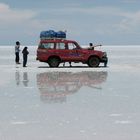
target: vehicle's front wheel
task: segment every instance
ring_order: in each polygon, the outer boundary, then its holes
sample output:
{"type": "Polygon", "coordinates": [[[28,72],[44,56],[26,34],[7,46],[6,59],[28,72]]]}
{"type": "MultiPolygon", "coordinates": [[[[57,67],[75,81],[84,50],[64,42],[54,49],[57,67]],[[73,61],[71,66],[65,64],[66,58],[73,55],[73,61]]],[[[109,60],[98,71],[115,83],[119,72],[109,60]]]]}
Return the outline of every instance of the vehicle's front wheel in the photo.
{"type": "Polygon", "coordinates": [[[100,63],[100,61],[98,57],[92,56],[94,57],[90,57],[88,61],[88,66],[91,67],[98,67],[100,63]]]}
{"type": "Polygon", "coordinates": [[[55,58],[50,58],[48,61],[49,66],[52,67],[58,67],[60,62],[59,59],[54,57],[55,58]]]}

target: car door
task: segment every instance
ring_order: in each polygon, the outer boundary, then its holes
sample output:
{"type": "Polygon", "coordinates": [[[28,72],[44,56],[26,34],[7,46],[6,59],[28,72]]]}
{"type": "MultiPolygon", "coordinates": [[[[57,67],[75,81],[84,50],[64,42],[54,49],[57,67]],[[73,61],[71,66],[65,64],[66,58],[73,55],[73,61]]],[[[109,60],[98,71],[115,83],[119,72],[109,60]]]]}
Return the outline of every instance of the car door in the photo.
{"type": "Polygon", "coordinates": [[[68,48],[69,52],[68,50],[68,56],[70,61],[81,61],[81,60],[83,56],[81,49],[76,46],[76,44],[72,43],[68,43],[67,46],[68,44],[68,48]]]}
{"type": "Polygon", "coordinates": [[[68,51],[66,43],[62,42],[57,42],[56,45],[56,54],[60,57],[62,61],[68,61],[69,57],[68,59],[68,53],[69,49],[68,51]]]}

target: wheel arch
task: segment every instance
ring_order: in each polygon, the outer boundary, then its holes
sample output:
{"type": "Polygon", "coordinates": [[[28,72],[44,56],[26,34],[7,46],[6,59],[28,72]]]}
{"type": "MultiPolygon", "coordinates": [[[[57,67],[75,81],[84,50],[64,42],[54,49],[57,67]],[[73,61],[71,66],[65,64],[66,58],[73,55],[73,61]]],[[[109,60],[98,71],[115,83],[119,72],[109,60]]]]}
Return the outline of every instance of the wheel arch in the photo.
{"type": "Polygon", "coordinates": [[[60,57],[56,55],[53,55],[49,57],[47,61],[48,63],[50,59],[53,58],[57,58],[61,63],[61,58],[60,57]]]}

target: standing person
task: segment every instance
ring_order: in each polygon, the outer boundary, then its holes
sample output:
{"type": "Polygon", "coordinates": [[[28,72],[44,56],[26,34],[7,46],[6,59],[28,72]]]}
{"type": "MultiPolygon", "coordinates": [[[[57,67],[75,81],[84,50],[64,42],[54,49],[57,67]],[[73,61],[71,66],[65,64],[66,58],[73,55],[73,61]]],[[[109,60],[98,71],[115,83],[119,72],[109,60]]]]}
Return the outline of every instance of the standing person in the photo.
{"type": "Polygon", "coordinates": [[[20,60],[19,56],[20,48],[20,43],[21,42],[17,41],[15,47],[15,56],[16,54],[15,60],[16,64],[20,64],[19,60],[20,60]]]}
{"type": "Polygon", "coordinates": [[[26,67],[27,59],[27,57],[29,53],[27,49],[29,48],[25,47],[24,48],[22,52],[23,54],[23,67],[26,67]]]}

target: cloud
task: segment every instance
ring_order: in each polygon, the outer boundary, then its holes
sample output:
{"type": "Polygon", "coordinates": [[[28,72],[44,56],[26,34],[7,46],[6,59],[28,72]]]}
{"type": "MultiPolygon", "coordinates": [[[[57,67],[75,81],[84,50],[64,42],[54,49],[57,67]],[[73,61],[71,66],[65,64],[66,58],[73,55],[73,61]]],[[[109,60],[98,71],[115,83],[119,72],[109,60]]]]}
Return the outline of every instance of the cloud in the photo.
{"type": "Polygon", "coordinates": [[[115,25],[118,29],[120,31],[127,33],[135,33],[133,34],[138,33],[139,33],[140,29],[139,30],[140,20],[140,11],[137,11],[133,12],[122,12],[122,16],[124,17],[120,20],[120,22],[115,25]]]}
{"type": "Polygon", "coordinates": [[[39,9],[35,11],[34,10],[24,9],[17,9],[13,8],[6,4],[2,3],[0,3],[0,30],[1,28],[0,38],[4,38],[6,37],[15,39],[16,38],[25,38],[25,40],[29,40],[29,38],[33,40],[39,36],[39,32],[42,30],[52,29],[57,30],[67,30],[69,35],[72,34],[72,36],[82,38],[89,40],[93,36],[103,37],[103,38],[107,37],[109,38],[113,36],[115,38],[119,36],[123,37],[124,33],[128,36],[129,35],[133,33],[133,34],[140,33],[140,29],[138,28],[140,24],[140,10],[132,9],[121,9],[124,7],[108,6],[99,6],[83,7],[76,5],[77,6],[71,5],[66,5],[68,6],[62,8],[61,6],[55,7],[50,7],[48,6],[44,9],[39,9]]]}
{"type": "Polygon", "coordinates": [[[39,19],[37,19],[39,12],[31,10],[25,9],[16,9],[12,8],[8,5],[3,3],[0,3],[0,31],[1,44],[12,44],[10,43],[14,41],[12,40],[18,40],[16,39],[23,40],[25,41],[23,42],[27,42],[31,43],[35,40],[34,38],[36,37],[38,30],[39,27],[40,29],[41,23],[39,19]],[[30,40],[32,39],[33,41],[30,40]],[[8,41],[7,39],[8,37],[8,41]]]}
{"type": "Polygon", "coordinates": [[[0,24],[6,25],[5,24],[10,26],[10,25],[14,24],[12,25],[16,25],[20,23],[28,21],[34,18],[37,14],[35,11],[27,10],[14,9],[10,8],[7,4],[1,3],[0,4],[0,22],[1,20],[0,24]]]}
{"type": "Polygon", "coordinates": [[[97,6],[99,7],[85,8],[75,8],[71,10],[76,13],[76,12],[80,13],[86,17],[91,17],[91,21],[88,23],[93,22],[93,26],[95,22],[96,24],[95,27],[97,33],[104,34],[113,34],[118,32],[121,33],[137,33],[139,29],[140,32],[140,29],[138,28],[140,24],[140,10],[130,11],[132,10],[122,9],[117,7],[103,6],[97,6]],[[96,22],[97,20],[98,22],[97,24],[96,22]]]}
{"type": "Polygon", "coordinates": [[[63,28],[67,28],[67,27],[79,30],[81,27],[85,28],[88,20],[88,27],[86,28],[93,28],[96,33],[104,34],[108,33],[110,35],[113,29],[113,32],[121,32],[119,31],[126,32],[134,32],[134,31],[140,23],[140,11],[129,11],[129,12],[123,9],[117,8],[119,7],[103,6],[97,6],[85,8],[85,7],[74,6],[68,5],[69,6],[62,8],[63,7],[54,8],[56,9],[51,8],[44,11],[45,10],[39,11],[41,12],[26,9],[24,10],[11,8],[8,4],[0,3],[0,28],[5,27],[5,28],[10,27],[16,27],[14,28],[21,27],[31,30],[36,29],[42,29],[46,27],[51,28],[49,27],[54,27],[59,28],[61,25],[63,28]],[[42,15],[38,15],[42,12],[46,18],[41,19],[42,15]],[[74,27],[78,25],[80,26],[76,27],[74,27]]]}
{"type": "Polygon", "coordinates": [[[52,8],[47,11],[47,15],[49,15],[50,19],[42,22],[42,24],[40,20],[41,25],[46,22],[46,25],[53,25],[53,27],[57,27],[59,30],[60,25],[70,32],[79,36],[83,35],[88,36],[96,35],[103,36],[123,36],[124,34],[128,36],[128,35],[132,36],[132,34],[138,34],[140,31],[139,27],[140,23],[140,11],[136,9],[129,9],[121,7],[113,6],[99,6],[83,7],[75,6],[67,5],[69,6],[63,8],[59,7],[52,8]],[[52,20],[52,17],[56,17],[54,18],[52,20]],[[85,34],[85,30],[86,28],[86,32],[85,34]]]}
{"type": "Polygon", "coordinates": [[[129,4],[134,4],[139,2],[139,0],[124,0],[121,2],[129,4]]]}

